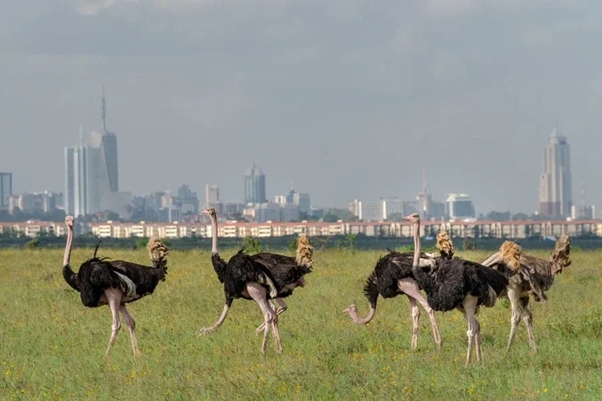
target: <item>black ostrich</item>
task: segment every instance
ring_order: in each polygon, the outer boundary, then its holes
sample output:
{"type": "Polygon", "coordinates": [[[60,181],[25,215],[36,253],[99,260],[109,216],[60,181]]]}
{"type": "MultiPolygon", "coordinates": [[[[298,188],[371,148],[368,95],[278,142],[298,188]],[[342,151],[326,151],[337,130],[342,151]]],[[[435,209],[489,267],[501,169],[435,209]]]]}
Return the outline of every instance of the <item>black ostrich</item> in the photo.
{"type": "MultiPolygon", "coordinates": [[[[276,312],[276,317],[288,308],[282,299],[292,294],[294,289],[298,286],[302,287],[306,284],[303,276],[312,271],[313,257],[313,247],[306,236],[302,235],[298,239],[297,256],[293,257],[264,252],[253,255],[246,255],[249,263],[253,264],[260,273],[257,277],[258,282],[267,286],[269,290],[268,298],[278,302],[279,306],[276,312]]],[[[211,217],[211,231],[212,237],[211,260],[220,283],[224,283],[228,267],[228,263],[220,257],[217,248],[217,215],[214,208],[208,208],[202,211],[211,217]]],[[[222,325],[226,318],[234,297],[230,297],[226,293],[226,303],[220,317],[213,326],[202,328],[199,334],[204,335],[213,333],[222,325]]],[[[266,329],[264,321],[257,329],[257,334],[266,329]]],[[[241,250],[236,256],[241,259],[242,250],[241,250]]]]}
{"type": "Polygon", "coordinates": [[[475,342],[477,360],[481,360],[482,352],[480,330],[480,324],[476,317],[480,306],[492,307],[495,303],[498,296],[504,292],[509,281],[502,273],[474,262],[455,257],[449,259],[437,257],[435,267],[420,267],[420,218],[418,214],[413,214],[403,218],[413,223],[414,229],[414,258],[412,270],[414,277],[422,289],[426,292],[428,304],[435,310],[445,312],[453,309],[457,309],[463,312],[468,322],[468,345],[466,367],[470,361],[471,349],[475,342]]]}
{"type": "MultiPolygon", "coordinates": [[[[263,266],[270,274],[278,290],[277,298],[271,299],[272,306],[276,307],[276,315],[278,316],[286,311],[288,307],[283,298],[290,296],[296,287],[305,287],[305,281],[304,276],[312,272],[313,258],[313,247],[308,237],[304,234],[300,234],[298,238],[297,248],[295,257],[265,252],[261,252],[250,256],[253,261],[263,266]]],[[[265,323],[262,323],[256,330],[256,336],[264,329],[265,323]]]]}
{"type": "MultiPolygon", "coordinates": [[[[402,294],[406,295],[410,303],[413,322],[411,349],[415,349],[417,345],[420,312],[417,302],[421,304],[430,318],[435,342],[439,350],[442,342],[436,321],[434,312],[422,294],[418,285],[412,274],[412,260],[413,252],[401,253],[389,250],[388,254],[378,260],[373,272],[368,276],[364,289],[364,295],[369,300],[370,312],[366,318],[359,318],[356,305],[352,304],[342,312],[348,313],[356,324],[364,325],[370,322],[375,315],[379,293],[384,298],[393,298],[402,294]]],[[[429,265],[434,264],[434,255],[422,253],[420,261],[421,265],[429,265]]]]}
{"type": "Polygon", "coordinates": [[[245,254],[243,250],[239,250],[227,263],[224,268],[222,277],[224,286],[225,299],[225,304],[223,312],[218,321],[214,326],[201,330],[200,334],[207,334],[216,330],[223,322],[234,299],[243,299],[256,301],[259,305],[264,317],[265,326],[263,339],[260,352],[265,353],[266,343],[270,328],[273,330],[277,353],[282,352],[282,348],[279,335],[277,317],[275,312],[272,308],[268,301],[268,298],[277,296],[277,291],[270,292],[274,285],[272,280],[263,267],[252,260],[249,255],[245,254]]]}
{"type": "Polygon", "coordinates": [[[65,221],[68,228],[67,239],[63,264],[63,277],[68,284],[80,294],[83,305],[91,308],[106,305],[110,307],[112,315],[112,332],[106,352],[108,357],[121,327],[119,312],[122,313],[130,333],[132,348],[134,355],[139,354],[135,332],[135,321],[129,313],[125,304],[135,301],[145,296],[152,294],[159,282],[164,281],[167,273],[167,257],[170,251],[156,238],[151,239],[147,246],[153,265],[149,267],[121,260],[111,261],[100,259],[96,256],[98,245],[95,250],[93,257],[84,262],[76,274],[70,266],[70,257],[73,239],[73,224],[75,219],[71,216],[66,216],[65,221]]]}

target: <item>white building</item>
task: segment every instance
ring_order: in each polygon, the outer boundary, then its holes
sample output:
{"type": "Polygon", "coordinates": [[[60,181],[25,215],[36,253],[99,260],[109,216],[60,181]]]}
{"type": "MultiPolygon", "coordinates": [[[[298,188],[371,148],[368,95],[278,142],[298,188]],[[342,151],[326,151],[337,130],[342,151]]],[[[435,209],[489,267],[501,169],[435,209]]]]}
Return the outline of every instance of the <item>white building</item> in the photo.
{"type": "Polygon", "coordinates": [[[475,218],[475,211],[473,203],[469,195],[460,193],[455,193],[453,194],[448,194],[448,197],[446,201],[446,212],[447,216],[451,219],[458,219],[475,218]]]}
{"type": "Polygon", "coordinates": [[[220,201],[219,189],[217,185],[214,185],[206,184],[205,189],[206,194],[205,198],[205,207],[213,207],[215,208],[216,206],[220,201]]]}

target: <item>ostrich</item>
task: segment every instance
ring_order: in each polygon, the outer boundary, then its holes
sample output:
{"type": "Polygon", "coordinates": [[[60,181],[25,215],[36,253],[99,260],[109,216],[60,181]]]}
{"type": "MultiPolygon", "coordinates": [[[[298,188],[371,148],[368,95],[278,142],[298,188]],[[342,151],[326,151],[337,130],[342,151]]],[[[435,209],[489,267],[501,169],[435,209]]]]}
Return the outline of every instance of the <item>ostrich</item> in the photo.
{"type": "Polygon", "coordinates": [[[73,216],[67,216],[64,221],[68,228],[66,245],[63,264],[63,276],[66,282],[74,289],[79,292],[83,305],[91,308],[106,305],[110,307],[112,315],[112,332],[106,352],[108,357],[121,327],[119,312],[121,312],[130,333],[132,348],[134,355],[139,355],[135,330],[135,322],[126,307],[126,303],[133,302],[145,296],[152,294],[159,282],[164,281],[167,273],[167,258],[169,251],[165,245],[157,238],[152,238],[147,246],[153,266],[149,267],[121,260],[111,261],[100,259],[96,256],[98,248],[97,244],[92,258],[84,262],[76,274],[70,266],[70,257],[73,239],[73,216]]]}
{"type": "MultiPolygon", "coordinates": [[[[270,286],[270,294],[269,299],[280,304],[275,314],[280,315],[286,310],[287,306],[282,298],[289,296],[297,286],[303,287],[305,285],[304,276],[312,271],[313,257],[313,248],[307,236],[299,235],[296,257],[292,257],[264,252],[249,256],[252,262],[258,263],[258,267],[264,268],[265,274],[260,277],[264,282],[270,286]]],[[[227,262],[220,257],[217,248],[217,215],[214,208],[208,208],[202,211],[210,217],[212,226],[212,263],[219,280],[223,283],[227,262]]],[[[204,335],[214,333],[226,319],[230,306],[227,301],[221,316],[213,326],[201,329],[199,334],[204,335]]],[[[265,326],[263,322],[256,330],[257,335],[264,330],[265,326]]]]}
{"type": "MultiPolygon", "coordinates": [[[[529,344],[533,352],[537,351],[533,330],[533,323],[532,314],[528,306],[531,295],[536,302],[546,303],[547,297],[545,293],[553,284],[555,275],[560,273],[571,264],[570,258],[570,237],[565,233],[557,241],[554,249],[548,261],[524,254],[520,255],[520,269],[513,271],[509,278],[509,284],[507,288],[507,296],[511,304],[511,327],[506,351],[509,351],[515,335],[516,329],[522,317],[527,327],[529,344]]],[[[498,252],[487,258],[482,264],[502,271],[505,267],[500,262],[506,247],[510,246],[515,243],[506,240],[498,252]]]]}
{"type": "MultiPolygon", "coordinates": [[[[475,343],[477,360],[481,360],[482,352],[480,330],[480,324],[475,316],[480,306],[492,307],[495,303],[497,298],[506,288],[508,280],[502,273],[482,265],[455,257],[450,259],[436,258],[435,267],[420,267],[420,218],[418,214],[412,214],[403,218],[413,223],[414,229],[414,242],[415,246],[412,273],[419,286],[426,291],[428,304],[435,310],[445,312],[456,308],[463,312],[468,322],[468,345],[466,362],[465,366],[469,365],[472,347],[475,343]]],[[[516,262],[516,259],[509,259],[505,262],[511,263],[516,262]]]]}
{"type": "MultiPolygon", "coordinates": [[[[380,257],[373,271],[367,279],[364,288],[364,294],[369,302],[370,310],[366,319],[358,316],[357,306],[353,304],[346,308],[342,313],[348,313],[356,324],[364,325],[370,322],[375,315],[379,293],[384,298],[393,298],[401,294],[406,294],[410,303],[413,323],[411,345],[411,349],[416,349],[420,312],[418,302],[422,305],[429,317],[432,327],[434,339],[439,350],[442,342],[436,321],[434,312],[422,294],[418,285],[412,274],[412,252],[402,253],[390,250],[386,256],[380,257]]],[[[422,266],[434,265],[434,255],[422,253],[419,261],[422,266]]]]}
{"type": "MultiPolygon", "coordinates": [[[[286,311],[288,307],[283,298],[290,296],[296,287],[305,287],[305,281],[304,276],[312,272],[313,258],[313,247],[308,237],[304,234],[300,234],[298,238],[298,243],[295,257],[265,252],[261,252],[250,256],[252,260],[258,263],[270,272],[278,289],[278,293],[277,297],[271,300],[274,307],[278,304],[276,311],[276,315],[278,316],[286,311]]],[[[256,336],[262,331],[266,323],[262,323],[256,330],[256,336]]]]}
{"type": "MultiPolygon", "coordinates": [[[[209,208],[203,211],[210,216],[212,225],[212,262],[219,279],[226,286],[227,280],[233,280],[231,271],[233,266],[237,269],[243,268],[252,270],[253,281],[269,290],[265,298],[277,301],[280,307],[275,313],[270,305],[269,309],[275,314],[272,318],[264,316],[264,323],[257,328],[257,333],[264,331],[264,341],[261,352],[265,352],[265,340],[267,336],[268,325],[280,314],[286,310],[286,304],[280,299],[291,295],[295,287],[304,285],[304,275],[312,272],[313,256],[313,248],[305,234],[299,237],[296,257],[290,257],[282,255],[267,253],[261,253],[254,255],[245,255],[241,249],[228,263],[220,257],[217,248],[217,218],[215,209],[209,208]]],[[[223,311],[218,320],[213,326],[201,329],[199,334],[204,335],[213,333],[223,324],[234,299],[239,298],[248,299],[254,299],[246,294],[242,294],[239,288],[225,290],[226,300],[223,311]]],[[[277,348],[280,353],[282,348],[277,339],[277,348]]],[[[276,337],[277,327],[274,331],[276,337]]]]}

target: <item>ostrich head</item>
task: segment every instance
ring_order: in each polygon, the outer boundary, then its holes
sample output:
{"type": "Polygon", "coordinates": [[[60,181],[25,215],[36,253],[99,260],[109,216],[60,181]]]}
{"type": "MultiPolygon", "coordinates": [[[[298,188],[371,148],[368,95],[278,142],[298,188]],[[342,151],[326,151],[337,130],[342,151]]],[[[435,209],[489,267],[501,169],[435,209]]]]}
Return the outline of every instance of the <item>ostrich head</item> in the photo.
{"type": "Polygon", "coordinates": [[[357,306],[354,304],[351,305],[347,307],[347,308],[343,310],[343,313],[348,313],[351,315],[355,314],[356,316],[357,314],[357,306]]]}
{"type": "Polygon", "coordinates": [[[343,313],[348,313],[352,319],[356,324],[363,325],[368,324],[372,320],[375,315],[376,310],[375,305],[370,305],[370,310],[367,317],[361,319],[358,314],[358,310],[355,304],[352,304],[343,311],[343,313]]]}
{"type": "Polygon", "coordinates": [[[418,213],[414,213],[403,217],[403,219],[415,224],[420,222],[420,217],[418,213]]]}
{"type": "Polygon", "coordinates": [[[65,217],[65,224],[69,227],[73,227],[74,221],[74,217],[70,215],[69,215],[65,217]]]}
{"type": "Polygon", "coordinates": [[[217,216],[217,214],[215,208],[214,208],[210,207],[212,208],[207,208],[203,210],[203,214],[204,213],[208,215],[212,218],[216,218],[217,216]]]}

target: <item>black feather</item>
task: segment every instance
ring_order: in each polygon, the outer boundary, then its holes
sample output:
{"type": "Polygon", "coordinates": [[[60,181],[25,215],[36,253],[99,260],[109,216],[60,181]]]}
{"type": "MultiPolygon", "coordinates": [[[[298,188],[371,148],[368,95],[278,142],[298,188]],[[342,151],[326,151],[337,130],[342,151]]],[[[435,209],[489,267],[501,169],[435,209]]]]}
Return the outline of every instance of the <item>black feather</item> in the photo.
{"type": "Polygon", "coordinates": [[[214,269],[220,282],[220,283],[224,283],[225,273],[227,262],[223,259],[220,256],[217,252],[216,253],[212,253],[211,258],[214,269]]]}
{"type": "Polygon", "coordinates": [[[110,263],[102,261],[97,258],[91,258],[82,264],[77,274],[80,288],[80,295],[83,305],[87,307],[96,307],[101,306],[100,299],[103,294],[105,289],[119,287],[119,282],[118,278],[113,272],[110,263]]]}
{"type": "Polygon", "coordinates": [[[438,266],[433,269],[414,267],[413,272],[418,284],[426,291],[428,304],[437,311],[448,311],[461,306],[465,297],[469,294],[478,298],[478,305],[488,304],[489,286],[499,295],[506,287],[509,280],[501,273],[477,263],[455,257],[451,259],[436,258],[438,266]]]}
{"type": "MultiPolygon", "coordinates": [[[[262,266],[254,262],[250,256],[244,253],[244,249],[240,249],[235,255],[231,257],[227,264],[224,277],[224,292],[234,299],[239,298],[251,299],[250,297],[242,294],[245,289],[247,284],[252,282],[256,283],[265,282],[266,271],[262,266]]],[[[269,286],[266,284],[261,284],[269,291],[269,286]]]]}
{"type": "Polygon", "coordinates": [[[296,283],[307,274],[311,273],[311,267],[298,265],[295,258],[289,256],[263,252],[254,255],[250,255],[251,259],[259,265],[263,267],[267,275],[271,278],[278,290],[278,298],[284,298],[290,296],[295,288],[289,288],[296,283]]]}
{"type": "Polygon", "coordinates": [[[368,300],[371,307],[376,308],[379,293],[377,285],[377,279],[376,272],[373,272],[367,277],[363,292],[365,296],[368,300]]]}
{"type": "Polygon", "coordinates": [[[68,264],[64,266],[63,267],[62,273],[65,280],[69,285],[70,287],[79,292],[80,290],[78,278],[76,273],[74,272],[69,264],[68,264]]]}

